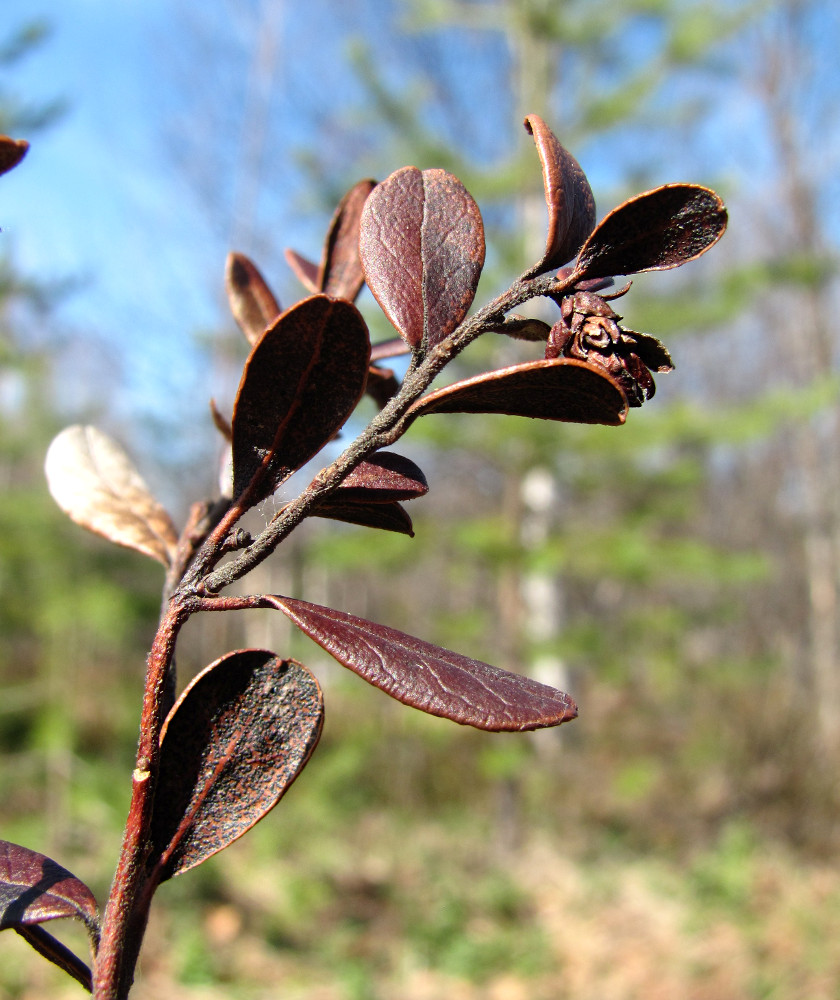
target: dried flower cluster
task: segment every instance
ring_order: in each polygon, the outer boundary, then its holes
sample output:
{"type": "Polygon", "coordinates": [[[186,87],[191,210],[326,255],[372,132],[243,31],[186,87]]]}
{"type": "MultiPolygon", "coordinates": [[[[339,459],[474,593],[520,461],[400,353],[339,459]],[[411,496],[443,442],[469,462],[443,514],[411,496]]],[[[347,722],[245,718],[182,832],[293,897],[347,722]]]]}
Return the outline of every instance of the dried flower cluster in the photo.
{"type": "MultiPolygon", "coordinates": [[[[49,487],[60,508],[86,528],[159,561],[166,567],[164,612],[149,656],[130,811],[111,894],[101,920],[91,890],[58,864],[27,848],[0,841],[0,928],[12,927],[99,998],[125,998],[130,988],[153,893],[161,882],[196,866],[234,841],[272,809],[301,771],[317,743],[323,722],[323,702],[317,680],[303,665],[265,650],[234,650],[206,668],[174,702],[176,641],[183,624],[196,612],[265,608],[279,610],[342,664],[395,698],[425,712],[490,731],[520,731],[561,724],[578,712],[568,694],[371,621],[284,595],[227,596],[221,592],[262,562],[304,518],[314,515],[411,535],[412,522],[403,504],[427,493],[426,477],[410,459],[388,449],[422,416],[452,412],[500,413],[552,420],[618,424],[655,391],[651,372],[671,371],[669,352],[654,338],[622,328],[609,302],[627,290],[601,296],[615,276],[678,266],[704,253],[726,229],[726,211],[714,191],[692,184],[666,185],[627,201],[596,225],[594,197],[582,169],[541,119],[532,114],[524,123],[535,142],[542,168],[549,222],[544,255],[499,297],[469,315],[484,260],[484,233],[479,209],[459,180],[443,170],[405,167],[381,182],[361,181],[344,197],[331,222],[319,265],[290,250],[286,258],[309,294],[284,312],[255,264],[239,253],[229,256],[225,278],[231,309],[250,346],[230,419],[211,402],[212,418],[231,453],[232,475],[218,498],[197,502],[180,533],[118,444],[93,427],[71,426],[53,441],[45,463],[49,487]],[[332,441],[366,392],[377,402],[378,414],[336,460],[322,468],[255,538],[239,521],[332,441]],[[546,343],[544,357],[434,389],[431,382],[469,343],[488,331],[546,343]],[[90,931],[92,970],[43,930],[42,923],[65,915],[81,918],[90,931]],[[353,302],[366,283],[398,336],[372,346],[365,320],[353,302]],[[559,304],[560,317],[553,326],[516,316],[516,307],[541,295],[559,304]],[[403,380],[381,362],[401,353],[411,355],[403,380]]],[[[27,144],[0,138],[0,173],[21,160],[27,144]]]]}

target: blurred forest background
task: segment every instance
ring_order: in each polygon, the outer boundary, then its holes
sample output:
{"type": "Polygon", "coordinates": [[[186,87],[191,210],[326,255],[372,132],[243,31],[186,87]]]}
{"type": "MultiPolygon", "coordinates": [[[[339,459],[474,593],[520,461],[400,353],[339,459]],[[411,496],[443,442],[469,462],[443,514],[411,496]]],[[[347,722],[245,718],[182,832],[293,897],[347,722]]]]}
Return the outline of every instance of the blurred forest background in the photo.
{"type": "MultiPolygon", "coordinates": [[[[167,86],[158,124],[171,169],[210,224],[213,271],[189,276],[217,317],[209,324],[172,299],[184,345],[168,347],[129,323],[110,330],[106,358],[147,349],[164,360],[160,391],[126,408],[127,371],[96,378],[103,333],[63,325],[60,305],[83,292],[87,276],[28,273],[16,258],[14,238],[0,237],[0,816],[2,837],[51,854],[106,896],[127,806],[144,657],[158,617],[160,569],[84,534],[55,509],[42,478],[43,453],[54,432],[73,420],[93,421],[124,441],[175,514],[215,489],[219,449],[206,401],[230,409],[246,345],[226,310],[221,284],[226,250],[250,254],[288,306],[303,294],[282,260],[285,245],[316,258],[334,203],[357,180],[411,164],[454,171],[482,207],[490,249],[476,303],[483,304],[541,254],[546,215],[537,156],[520,123],[526,113],[541,114],[590,175],[601,216],[625,197],[670,180],[715,186],[730,207],[730,232],[709,256],[677,272],[639,277],[620,307],[628,325],[665,341],[678,371],[658,379],[658,395],[619,430],[494,417],[437,417],[417,423],[399,447],[428,473],[430,496],[413,504],[414,540],[324,523],[303,526],[248,587],[324,602],[563,687],[579,702],[581,718],[553,733],[491,737],[411,712],[341,671],[273,615],[221,616],[189,623],[178,659],[184,680],[232,647],[259,644],[305,661],[326,685],[327,722],[319,751],[280,809],[233,848],[159,894],[135,996],[331,1000],[631,1000],[829,999],[840,996],[840,411],[838,403],[839,9],[828,0],[585,0],[362,0],[352,3],[214,2],[172,5],[156,71],[167,86]],[[308,48],[290,47],[292,21],[309,27],[308,48]],[[342,59],[318,54],[328,26],[342,59]]],[[[26,63],[50,77],[50,22],[5,23],[0,38],[0,131],[38,144],[74,122],[71,97],[36,103],[17,84],[26,63]]],[[[13,935],[2,935],[0,998],[73,997],[79,992],[13,935]]],[[[458,360],[459,376],[529,357],[527,345],[483,339],[458,360]]],[[[361,301],[376,338],[389,336],[368,295],[361,301]]]]}

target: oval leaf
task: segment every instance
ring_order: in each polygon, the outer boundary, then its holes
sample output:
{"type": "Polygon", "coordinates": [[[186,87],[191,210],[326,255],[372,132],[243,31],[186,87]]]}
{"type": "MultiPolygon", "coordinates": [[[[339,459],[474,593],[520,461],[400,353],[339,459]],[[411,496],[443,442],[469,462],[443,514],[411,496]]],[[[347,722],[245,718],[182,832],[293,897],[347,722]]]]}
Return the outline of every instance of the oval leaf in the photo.
{"type": "Polygon", "coordinates": [[[24,140],[16,140],[4,135],[0,135],[0,174],[7,172],[19,164],[28,151],[29,143],[24,140]]]}
{"type": "Polygon", "coordinates": [[[569,359],[551,359],[517,365],[482,374],[431,392],[411,406],[406,416],[407,423],[427,413],[495,413],[571,422],[617,425],[624,423],[627,412],[627,400],[620,386],[601,369],[580,361],[569,359]]]}
{"type": "Polygon", "coordinates": [[[575,270],[580,280],[609,277],[618,274],[626,275],[648,270],[674,268],[701,255],[720,239],[727,226],[727,213],[722,201],[714,191],[698,185],[686,184],[669,184],[642,194],[623,203],[607,215],[589,237],[580,252],[575,270]]]}
{"type": "Polygon", "coordinates": [[[425,495],[428,491],[428,485],[424,474],[414,462],[394,452],[380,451],[358,465],[347,475],[333,495],[338,502],[382,503],[412,499],[425,495]]]}
{"type": "Polygon", "coordinates": [[[314,294],[321,291],[320,282],[320,270],[318,266],[292,249],[286,248],[284,254],[286,260],[294,274],[307,290],[314,294]]]}
{"type": "Polygon", "coordinates": [[[569,696],[529,678],[506,671],[431,644],[393,629],[335,610],[275,595],[267,600],[284,613],[303,631],[343,665],[403,703],[430,714],[488,731],[519,731],[554,726],[577,716],[576,706],[569,696]]]}
{"type": "Polygon", "coordinates": [[[355,306],[346,301],[319,295],[303,300],[282,314],[254,347],[246,363],[237,396],[232,423],[233,445],[234,497],[239,497],[255,478],[253,504],[271,494],[282,480],[309,460],[338,431],[363,395],[368,371],[370,347],[366,324],[355,306]]]}
{"type": "Polygon", "coordinates": [[[323,699],[317,682],[309,671],[294,660],[282,661],[269,650],[242,650],[228,654],[202,671],[187,687],[168,716],[161,738],[161,768],[152,821],[152,863],[161,881],[195,867],[236,840],[272,809],[300,773],[318,742],[323,722],[323,699]]]}
{"type": "Polygon", "coordinates": [[[268,326],[272,324],[281,313],[281,308],[257,267],[244,254],[230,253],[227,258],[225,276],[225,283],[231,311],[237,323],[251,345],[255,344],[268,326]]]}
{"type": "Polygon", "coordinates": [[[37,924],[53,919],[70,917],[82,920],[93,936],[98,933],[99,919],[96,901],[90,889],[70,872],[46,856],[16,844],[0,840],[0,930],[37,924]]]}
{"type": "Polygon", "coordinates": [[[354,301],[360,292],[365,280],[360,258],[359,243],[361,215],[367,198],[376,185],[375,180],[367,179],[359,182],[344,196],[337,209],[330,224],[321,265],[319,282],[320,290],[329,295],[354,301]]]}
{"type": "Polygon", "coordinates": [[[73,425],[60,432],[50,445],[46,456],[45,469],[49,490],[60,508],[78,524],[112,541],[152,557],[168,567],[177,549],[178,535],[168,514],[153,496],[126,453],[114,440],[93,426],[73,425]]]}
{"type": "Polygon", "coordinates": [[[539,116],[529,114],[524,121],[525,129],[533,136],[541,164],[549,220],[545,254],[529,273],[537,274],[564,264],[576,254],[594,227],[596,219],[595,199],[588,181],[578,162],[560,143],[553,133],[539,116]]]}
{"type": "Polygon", "coordinates": [[[399,533],[414,537],[412,520],[403,507],[397,502],[375,503],[341,502],[341,498],[333,495],[314,512],[316,516],[367,527],[399,533]]]}
{"type": "Polygon", "coordinates": [[[414,167],[405,167],[390,176],[370,193],[362,215],[360,249],[366,281],[385,314],[412,350],[430,349],[460,325],[472,302],[485,257],[484,230],[478,206],[457,178],[441,169],[421,171],[414,167]]]}

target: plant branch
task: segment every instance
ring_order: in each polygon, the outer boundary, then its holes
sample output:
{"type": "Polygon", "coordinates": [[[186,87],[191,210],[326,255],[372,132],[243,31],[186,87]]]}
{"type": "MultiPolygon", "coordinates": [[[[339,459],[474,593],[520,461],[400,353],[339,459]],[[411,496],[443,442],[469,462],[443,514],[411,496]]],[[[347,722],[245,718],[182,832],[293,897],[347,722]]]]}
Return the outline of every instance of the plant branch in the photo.
{"type": "Polygon", "coordinates": [[[240,500],[230,510],[202,549],[184,583],[198,595],[214,594],[240,579],[271,554],[281,541],[331,493],[336,489],[353,468],[375,451],[392,444],[402,436],[408,425],[406,418],[408,411],[446,365],[482,334],[502,324],[506,313],[521,304],[540,295],[561,294],[574,285],[575,273],[559,279],[552,273],[532,278],[523,277],[514,282],[507,291],[467,319],[451,334],[426,355],[415,353],[400,390],[362,432],[334,462],[319,472],[304,491],[284,508],[251,545],[229,563],[213,572],[203,575],[212,563],[209,551],[217,551],[221,535],[228,530],[241,514],[245,505],[240,500]]]}

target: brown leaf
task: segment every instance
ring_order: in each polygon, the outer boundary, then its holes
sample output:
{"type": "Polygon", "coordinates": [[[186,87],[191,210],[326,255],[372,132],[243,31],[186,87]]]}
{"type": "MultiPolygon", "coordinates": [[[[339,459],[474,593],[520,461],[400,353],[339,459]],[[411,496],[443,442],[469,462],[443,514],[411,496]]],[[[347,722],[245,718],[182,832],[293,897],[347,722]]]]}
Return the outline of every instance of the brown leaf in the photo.
{"type": "Polygon", "coordinates": [[[16,140],[4,135],[0,135],[0,174],[7,172],[19,164],[28,151],[29,143],[24,140],[16,140]]]}
{"type": "Polygon", "coordinates": [[[264,331],[281,313],[281,308],[257,267],[244,254],[230,253],[227,258],[225,276],[225,283],[231,311],[237,323],[252,347],[257,342],[264,331]]]}
{"type": "Polygon", "coordinates": [[[333,496],[341,503],[382,503],[412,499],[425,495],[428,491],[428,485],[423,473],[414,462],[396,453],[381,450],[358,465],[347,475],[333,496]]]}
{"type": "Polygon", "coordinates": [[[235,405],[232,424],[233,440],[234,497],[240,496],[258,474],[261,478],[251,499],[254,504],[272,493],[279,483],[315,455],[341,427],[363,394],[368,371],[370,347],[366,324],[355,306],[344,300],[318,295],[302,300],[281,315],[256,344],[246,362],[235,405]]]}
{"type": "Polygon", "coordinates": [[[367,179],[359,182],[344,196],[334,215],[329,228],[319,275],[320,290],[329,295],[355,301],[365,281],[359,251],[360,220],[366,199],[376,185],[375,180],[367,179]]]}
{"type": "Polygon", "coordinates": [[[410,352],[402,338],[397,337],[384,341],[373,344],[371,350],[371,360],[375,362],[390,358],[404,355],[410,352]]]}
{"type": "Polygon", "coordinates": [[[410,516],[398,502],[373,502],[369,503],[349,502],[342,502],[340,496],[334,496],[327,499],[315,512],[316,516],[322,517],[362,526],[405,534],[414,538],[413,526],[410,516]]]}
{"type": "Polygon", "coordinates": [[[284,613],[303,631],[343,665],[403,703],[433,715],[488,731],[518,731],[555,726],[576,716],[576,706],[569,696],[526,677],[508,672],[431,644],[393,629],[335,610],[280,596],[265,599],[284,613]]]}
{"type": "Polygon", "coordinates": [[[385,314],[412,350],[427,350],[436,345],[458,326],[470,308],[484,261],[485,249],[483,226],[477,205],[458,179],[441,169],[425,170],[407,166],[391,175],[369,195],[362,216],[360,250],[367,283],[385,314]]]}
{"type": "Polygon", "coordinates": [[[205,669],[187,687],[167,718],[161,738],[161,768],[152,821],[152,850],[149,864],[156,867],[156,877],[163,881],[198,865],[236,840],[272,809],[302,770],[318,742],[323,722],[323,700],[317,681],[305,667],[293,660],[281,660],[268,650],[241,650],[228,654],[205,669]]]}
{"type": "Polygon", "coordinates": [[[411,406],[407,414],[408,423],[427,413],[495,413],[571,422],[617,425],[625,422],[627,403],[621,388],[599,368],[574,360],[560,359],[531,362],[485,373],[431,392],[411,406]]]}
{"type": "Polygon", "coordinates": [[[70,917],[80,919],[94,937],[98,934],[99,918],[96,901],[90,889],[70,872],[48,857],[27,848],[5,841],[0,841],[0,930],[42,923],[53,919],[70,917]]]}
{"type": "Polygon", "coordinates": [[[375,364],[369,366],[365,391],[374,401],[381,410],[396,395],[400,388],[400,384],[393,370],[386,368],[382,368],[375,364]]]}
{"type": "Polygon", "coordinates": [[[93,426],[73,425],[57,435],[47,451],[45,470],[50,492],[57,503],[76,523],[112,541],[152,557],[168,567],[177,549],[178,535],[168,514],[153,496],[127,455],[115,441],[93,426]]]}
{"type": "Polygon", "coordinates": [[[230,443],[232,439],[232,431],[230,421],[220,412],[214,398],[210,398],[209,405],[212,419],[215,426],[227,443],[230,443]]]}
{"type": "Polygon", "coordinates": [[[287,262],[295,275],[308,292],[315,294],[321,291],[320,284],[320,267],[290,248],[285,248],[284,255],[287,262]]]}
{"type": "Polygon", "coordinates": [[[549,324],[535,318],[514,315],[508,317],[500,327],[491,331],[497,333],[506,335],[514,339],[532,342],[546,342],[551,327],[549,324]]]}
{"type": "Polygon", "coordinates": [[[727,225],[727,212],[721,200],[714,191],[698,185],[686,184],[669,184],[642,194],[623,203],[607,215],[589,237],[580,252],[575,270],[580,280],[608,277],[618,274],[626,275],[648,270],[674,268],[701,255],[720,239],[727,225]]]}
{"type": "Polygon", "coordinates": [[[541,164],[549,221],[545,253],[539,262],[531,269],[530,274],[538,274],[566,263],[576,254],[594,227],[596,218],[595,200],[588,181],[578,162],[561,144],[542,119],[535,115],[528,115],[524,121],[525,129],[533,136],[541,164]]]}

